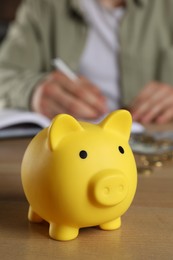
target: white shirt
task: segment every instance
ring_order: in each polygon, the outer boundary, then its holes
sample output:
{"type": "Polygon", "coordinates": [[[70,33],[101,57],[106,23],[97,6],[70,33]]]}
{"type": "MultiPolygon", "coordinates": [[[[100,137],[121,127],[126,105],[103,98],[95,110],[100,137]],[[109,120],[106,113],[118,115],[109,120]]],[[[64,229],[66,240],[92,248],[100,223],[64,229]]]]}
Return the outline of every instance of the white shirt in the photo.
{"type": "Polygon", "coordinates": [[[90,79],[94,84],[98,86],[107,98],[108,106],[110,111],[120,108],[120,102],[121,98],[120,94],[119,69],[118,57],[119,51],[119,24],[124,13],[124,8],[120,7],[110,10],[106,9],[100,4],[98,0],[81,0],[81,3],[85,18],[89,26],[89,30],[88,37],[85,48],[80,61],[80,73],[90,79]]]}

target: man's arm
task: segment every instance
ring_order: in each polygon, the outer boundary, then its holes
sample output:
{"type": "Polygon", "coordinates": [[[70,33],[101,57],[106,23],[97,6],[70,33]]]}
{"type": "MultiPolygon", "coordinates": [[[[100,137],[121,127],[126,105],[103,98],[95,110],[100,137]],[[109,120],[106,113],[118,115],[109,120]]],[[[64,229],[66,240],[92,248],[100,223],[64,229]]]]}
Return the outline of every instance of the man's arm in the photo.
{"type": "Polygon", "coordinates": [[[42,28],[41,14],[43,6],[40,1],[23,1],[17,13],[16,21],[11,25],[8,33],[6,38],[2,44],[0,51],[0,101],[1,107],[12,107],[24,109],[29,109],[30,104],[30,97],[32,92],[35,85],[46,76],[47,72],[42,70],[44,57],[42,57],[42,43],[41,26],[42,28]]]}
{"type": "Polygon", "coordinates": [[[166,123],[172,121],[173,121],[173,87],[167,84],[162,83],[158,82],[152,82],[147,85],[144,88],[135,99],[132,103],[131,107],[130,108],[133,118],[133,120],[138,121],[142,123],[150,123],[154,122],[159,123],[166,123]]]}

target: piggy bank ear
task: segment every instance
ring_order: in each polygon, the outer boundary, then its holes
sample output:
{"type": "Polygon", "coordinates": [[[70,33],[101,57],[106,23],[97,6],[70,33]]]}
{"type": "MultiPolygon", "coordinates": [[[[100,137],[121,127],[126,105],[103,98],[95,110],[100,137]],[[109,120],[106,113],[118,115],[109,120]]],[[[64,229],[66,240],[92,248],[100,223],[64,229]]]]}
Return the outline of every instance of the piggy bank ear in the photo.
{"type": "Polygon", "coordinates": [[[124,138],[127,140],[129,140],[131,130],[132,122],[132,117],[130,113],[126,110],[118,110],[109,114],[99,125],[104,129],[119,133],[124,138]]]}
{"type": "Polygon", "coordinates": [[[78,131],[82,131],[83,129],[82,127],[76,119],[69,115],[65,114],[58,114],[53,120],[48,130],[48,139],[50,148],[52,151],[55,150],[55,149],[60,141],[66,136],[74,132],[78,131]]]}

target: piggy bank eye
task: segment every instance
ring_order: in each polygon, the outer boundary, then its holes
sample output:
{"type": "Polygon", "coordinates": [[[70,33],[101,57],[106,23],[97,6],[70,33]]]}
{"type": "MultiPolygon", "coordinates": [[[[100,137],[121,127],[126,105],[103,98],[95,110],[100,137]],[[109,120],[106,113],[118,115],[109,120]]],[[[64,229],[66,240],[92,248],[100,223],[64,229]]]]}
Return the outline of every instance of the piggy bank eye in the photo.
{"type": "Polygon", "coordinates": [[[124,154],[124,150],[122,146],[119,146],[118,148],[120,153],[123,154],[124,154]]]}
{"type": "Polygon", "coordinates": [[[79,154],[80,158],[83,159],[87,158],[87,152],[85,150],[81,150],[79,154]]]}

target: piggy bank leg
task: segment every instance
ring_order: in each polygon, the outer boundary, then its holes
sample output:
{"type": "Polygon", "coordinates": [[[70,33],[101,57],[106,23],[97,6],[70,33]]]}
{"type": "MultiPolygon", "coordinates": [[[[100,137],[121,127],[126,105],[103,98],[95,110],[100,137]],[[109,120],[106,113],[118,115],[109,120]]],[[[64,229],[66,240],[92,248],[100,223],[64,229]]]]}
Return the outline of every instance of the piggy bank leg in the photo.
{"type": "Polygon", "coordinates": [[[104,230],[113,230],[118,229],[121,225],[121,218],[118,218],[114,220],[100,225],[99,227],[104,230]]]}
{"type": "Polygon", "coordinates": [[[44,221],[43,220],[38,214],[34,212],[31,206],[30,205],[28,213],[28,217],[29,221],[37,223],[44,221]]]}
{"type": "Polygon", "coordinates": [[[63,225],[59,225],[52,223],[50,224],[49,233],[50,237],[56,240],[66,241],[74,239],[78,236],[79,230],[78,228],[71,227],[63,225]]]}

